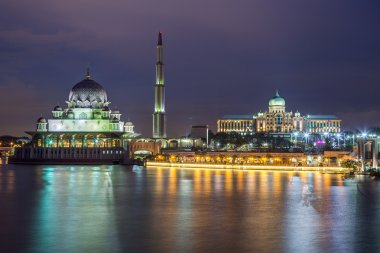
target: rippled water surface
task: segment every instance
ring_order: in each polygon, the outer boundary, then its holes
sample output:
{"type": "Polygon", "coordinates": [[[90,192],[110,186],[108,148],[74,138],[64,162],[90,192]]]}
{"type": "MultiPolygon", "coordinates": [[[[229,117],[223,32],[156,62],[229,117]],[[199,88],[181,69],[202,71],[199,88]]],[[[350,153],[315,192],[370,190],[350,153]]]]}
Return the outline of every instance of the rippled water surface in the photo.
{"type": "Polygon", "coordinates": [[[316,173],[214,170],[175,169],[114,166],[46,166],[2,165],[0,169],[0,252],[167,252],[308,252],[380,252],[380,183],[364,176],[346,180],[340,175],[323,175],[316,173]]]}

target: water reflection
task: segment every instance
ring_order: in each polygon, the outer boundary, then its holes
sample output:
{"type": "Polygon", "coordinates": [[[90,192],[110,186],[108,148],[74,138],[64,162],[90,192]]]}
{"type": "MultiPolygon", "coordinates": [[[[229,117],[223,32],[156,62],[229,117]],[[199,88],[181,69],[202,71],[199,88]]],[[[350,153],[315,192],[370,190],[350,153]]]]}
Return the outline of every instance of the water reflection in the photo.
{"type": "Polygon", "coordinates": [[[111,218],[114,213],[114,203],[112,186],[112,182],[109,169],[96,167],[78,167],[74,168],[58,167],[59,168],[47,167],[42,170],[42,177],[45,184],[44,188],[39,194],[39,202],[35,211],[33,219],[36,222],[33,224],[34,230],[32,237],[34,244],[30,252],[72,252],[76,251],[83,252],[93,252],[100,248],[107,246],[118,250],[118,244],[117,237],[114,230],[115,224],[111,218]],[[98,239],[103,237],[103,241],[98,239]]]}
{"type": "Polygon", "coordinates": [[[0,249],[5,252],[201,252],[359,252],[363,250],[379,253],[380,247],[376,239],[380,236],[380,202],[378,196],[380,189],[378,182],[363,177],[347,180],[338,175],[324,175],[307,172],[285,172],[152,168],[112,166],[46,166],[34,167],[9,165],[0,169],[0,249]]]}

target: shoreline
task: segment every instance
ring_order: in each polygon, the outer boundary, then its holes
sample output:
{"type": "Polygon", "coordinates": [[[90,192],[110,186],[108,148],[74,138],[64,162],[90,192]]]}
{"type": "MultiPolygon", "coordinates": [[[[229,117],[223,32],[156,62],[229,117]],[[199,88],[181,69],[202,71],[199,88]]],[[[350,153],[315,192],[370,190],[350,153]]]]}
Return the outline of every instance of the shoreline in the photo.
{"type": "Polygon", "coordinates": [[[351,169],[339,167],[308,167],[302,166],[298,167],[286,166],[282,166],[250,165],[244,165],[232,164],[228,165],[224,164],[187,163],[175,163],[165,162],[147,161],[145,166],[146,168],[153,167],[181,168],[185,168],[208,169],[222,169],[245,170],[251,170],[282,171],[289,171],[312,172],[316,172],[336,174],[342,174],[349,173],[351,169]]]}

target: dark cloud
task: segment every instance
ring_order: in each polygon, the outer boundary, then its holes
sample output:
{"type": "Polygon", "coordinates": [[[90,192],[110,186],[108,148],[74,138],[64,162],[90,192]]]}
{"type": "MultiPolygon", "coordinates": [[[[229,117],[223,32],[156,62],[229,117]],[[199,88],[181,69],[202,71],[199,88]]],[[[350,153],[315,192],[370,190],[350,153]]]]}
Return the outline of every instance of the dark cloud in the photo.
{"type": "Polygon", "coordinates": [[[344,120],[343,125],[349,129],[369,125],[380,125],[379,101],[380,93],[380,35],[378,31],[380,5],[379,1],[328,0],[312,1],[292,0],[288,1],[272,0],[261,1],[247,0],[230,1],[224,0],[163,0],[159,1],[137,0],[129,1],[71,0],[61,1],[39,0],[34,1],[21,0],[0,2],[0,114],[1,118],[0,133],[22,134],[23,130],[34,128],[34,121],[42,113],[48,117],[54,104],[63,105],[72,86],[83,78],[86,64],[90,64],[93,77],[107,89],[112,104],[133,120],[137,129],[146,135],[151,134],[156,34],[161,29],[164,33],[169,135],[184,135],[192,124],[208,124],[215,128],[216,119],[224,114],[247,114],[266,109],[268,100],[277,88],[287,100],[288,109],[305,113],[326,114],[336,114],[344,120]]]}

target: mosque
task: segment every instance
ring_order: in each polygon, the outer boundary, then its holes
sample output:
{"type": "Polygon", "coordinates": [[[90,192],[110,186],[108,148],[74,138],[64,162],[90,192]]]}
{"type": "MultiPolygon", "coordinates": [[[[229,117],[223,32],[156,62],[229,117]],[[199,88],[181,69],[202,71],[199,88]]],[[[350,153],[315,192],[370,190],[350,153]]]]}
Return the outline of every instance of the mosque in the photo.
{"type": "Polygon", "coordinates": [[[139,136],[139,134],[135,133],[133,123],[129,121],[125,122],[121,120],[121,112],[117,109],[111,110],[109,106],[111,102],[108,99],[107,93],[103,86],[91,78],[89,68],[87,68],[86,78],[72,86],[67,103],[67,108],[64,109],[58,105],[53,108],[51,118],[47,119],[43,117],[38,118],[35,131],[27,131],[26,133],[32,136],[32,140],[28,147],[16,150],[15,156],[15,160],[52,160],[57,161],[61,160],[68,164],[72,160],[77,162],[82,160],[105,161],[116,161],[122,159],[127,148],[127,142],[139,136]]]}
{"type": "Polygon", "coordinates": [[[277,90],[275,96],[268,100],[268,111],[262,112],[261,111],[256,114],[250,115],[226,115],[217,121],[217,132],[237,132],[243,134],[243,135],[250,134],[257,132],[272,133],[282,133],[303,132],[312,134],[333,133],[339,133],[341,130],[341,120],[334,115],[302,115],[297,110],[294,114],[292,111],[286,111],[286,102],[277,90]]]}

